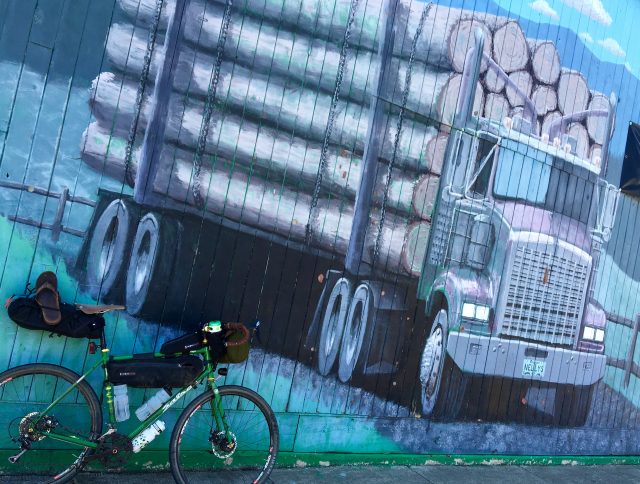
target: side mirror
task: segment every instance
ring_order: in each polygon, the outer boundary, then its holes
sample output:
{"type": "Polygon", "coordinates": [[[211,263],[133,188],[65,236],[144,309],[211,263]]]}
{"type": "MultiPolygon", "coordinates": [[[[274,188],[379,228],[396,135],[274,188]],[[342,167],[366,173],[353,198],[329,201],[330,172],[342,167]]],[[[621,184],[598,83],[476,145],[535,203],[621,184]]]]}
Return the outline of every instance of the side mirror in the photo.
{"type": "Polygon", "coordinates": [[[467,264],[472,268],[480,271],[484,270],[489,260],[489,256],[493,245],[493,241],[494,237],[492,224],[488,215],[476,215],[473,220],[470,235],[466,260],[467,264]]]}
{"type": "Polygon", "coordinates": [[[610,238],[612,229],[613,229],[618,205],[620,190],[613,185],[601,180],[598,185],[598,217],[595,230],[602,238],[604,242],[608,242],[610,238]]]}

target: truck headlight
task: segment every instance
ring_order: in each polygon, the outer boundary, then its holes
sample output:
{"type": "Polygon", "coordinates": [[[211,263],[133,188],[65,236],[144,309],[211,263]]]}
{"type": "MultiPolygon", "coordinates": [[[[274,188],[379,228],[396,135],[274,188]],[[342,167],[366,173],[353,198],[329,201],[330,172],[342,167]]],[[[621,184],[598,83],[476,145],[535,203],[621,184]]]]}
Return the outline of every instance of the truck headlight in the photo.
{"type": "Polygon", "coordinates": [[[591,326],[585,326],[583,330],[583,336],[582,334],[583,339],[593,341],[600,343],[604,342],[605,334],[604,330],[599,328],[589,327],[591,326]]]}
{"type": "Polygon", "coordinates": [[[490,307],[485,305],[481,305],[472,303],[463,303],[462,312],[462,318],[474,319],[486,322],[489,320],[490,314],[490,307]]]}

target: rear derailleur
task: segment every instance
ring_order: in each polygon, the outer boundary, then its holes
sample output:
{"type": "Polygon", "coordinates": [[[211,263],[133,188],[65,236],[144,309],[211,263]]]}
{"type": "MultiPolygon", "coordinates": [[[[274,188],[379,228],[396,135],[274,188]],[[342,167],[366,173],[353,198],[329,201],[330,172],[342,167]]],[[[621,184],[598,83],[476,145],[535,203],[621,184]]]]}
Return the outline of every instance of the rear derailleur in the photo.
{"type": "Polygon", "coordinates": [[[17,463],[20,458],[31,448],[31,444],[42,440],[46,438],[46,434],[57,427],[59,423],[55,417],[46,415],[38,418],[33,418],[38,416],[38,412],[32,412],[21,419],[18,427],[19,431],[19,436],[11,440],[20,444],[20,452],[8,458],[9,462],[13,464],[17,463]]]}

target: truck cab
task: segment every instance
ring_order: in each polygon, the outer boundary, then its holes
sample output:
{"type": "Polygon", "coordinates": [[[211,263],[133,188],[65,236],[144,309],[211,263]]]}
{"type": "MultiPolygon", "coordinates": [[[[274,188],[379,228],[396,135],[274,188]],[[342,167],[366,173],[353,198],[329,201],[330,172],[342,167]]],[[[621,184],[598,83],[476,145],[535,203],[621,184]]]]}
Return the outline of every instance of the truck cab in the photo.
{"type": "MultiPolygon", "coordinates": [[[[604,345],[606,318],[603,308],[592,298],[602,245],[608,240],[614,221],[619,191],[602,178],[607,145],[603,147],[604,159],[585,160],[575,154],[575,141],[562,132],[568,121],[592,115],[607,115],[610,134],[615,98],[612,94],[609,113],[584,112],[565,117],[540,137],[532,129],[534,122],[525,118],[490,120],[471,116],[473,89],[466,89],[464,80],[456,117],[448,143],[439,195],[417,296],[425,301],[430,328],[420,363],[422,413],[430,416],[455,418],[459,413],[469,380],[475,376],[494,377],[554,388],[555,394],[554,423],[582,426],[588,414],[593,387],[605,373],[604,345]]],[[[482,52],[481,36],[467,57],[465,66],[466,86],[476,85],[482,52]]]]}

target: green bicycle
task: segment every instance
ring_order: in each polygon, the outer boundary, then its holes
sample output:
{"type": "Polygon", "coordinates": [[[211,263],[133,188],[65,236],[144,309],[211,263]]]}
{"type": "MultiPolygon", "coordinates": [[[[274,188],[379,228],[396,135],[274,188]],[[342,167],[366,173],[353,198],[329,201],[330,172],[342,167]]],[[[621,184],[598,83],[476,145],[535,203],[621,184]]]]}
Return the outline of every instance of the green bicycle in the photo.
{"type": "MultiPolygon", "coordinates": [[[[118,306],[83,306],[82,312],[101,319],[100,344],[89,343],[89,353],[99,352],[101,356],[82,376],[59,365],[35,363],[12,368],[0,374],[0,449],[16,448],[16,453],[7,457],[17,473],[41,473],[47,475],[45,482],[67,483],[88,464],[95,460],[108,464],[113,461],[124,462],[128,454],[138,451],[165,428],[160,417],[190,391],[202,386],[206,390],[189,403],[179,416],[170,438],[169,460],[172,473],[177,483],[195,482],[203,472],[232,467],[252,470],[251,482],[261,483],[267,480],[275,464],[279,443],[278,425],[274,413],[264,399],[254,391],[240,386],[216,386],[216,369],[228,347],[248,348],[250,332],[244,325],[234,323],[220,327],[220,322],[206,324],[201,331],[166,343],[159,353],[141,355],[111,356],[105,340],[103,312],[123,308],[118,306]],[[166,387],[166,399],[157,409],[147,408],[150,412],[133,431],[126,434],[118,432],[117,404],[114,385],[128,382],[131,386],[166,387]],[[104,430],[102,407],[94,389],[86,382],[87,376],[101,367],[104,372],[104,392],[109,420],[104,430]],[[151,384],[136,385],[134,381],[142,376],[151,384]],[[137,368],[151,373],[136,376],[137,368]],[[171,387],[181,389],[171,395],[171,387]],[[163,385],[162,377],[170,381],[163,385]],[[161,368],[159,375],[153,368],[161,368]]],[[[227,368],[219,368],[217,374],[226,375],[227,368]]],[[[96,337],[98,333],[94,331],[86,337],[96,337]]]]}

